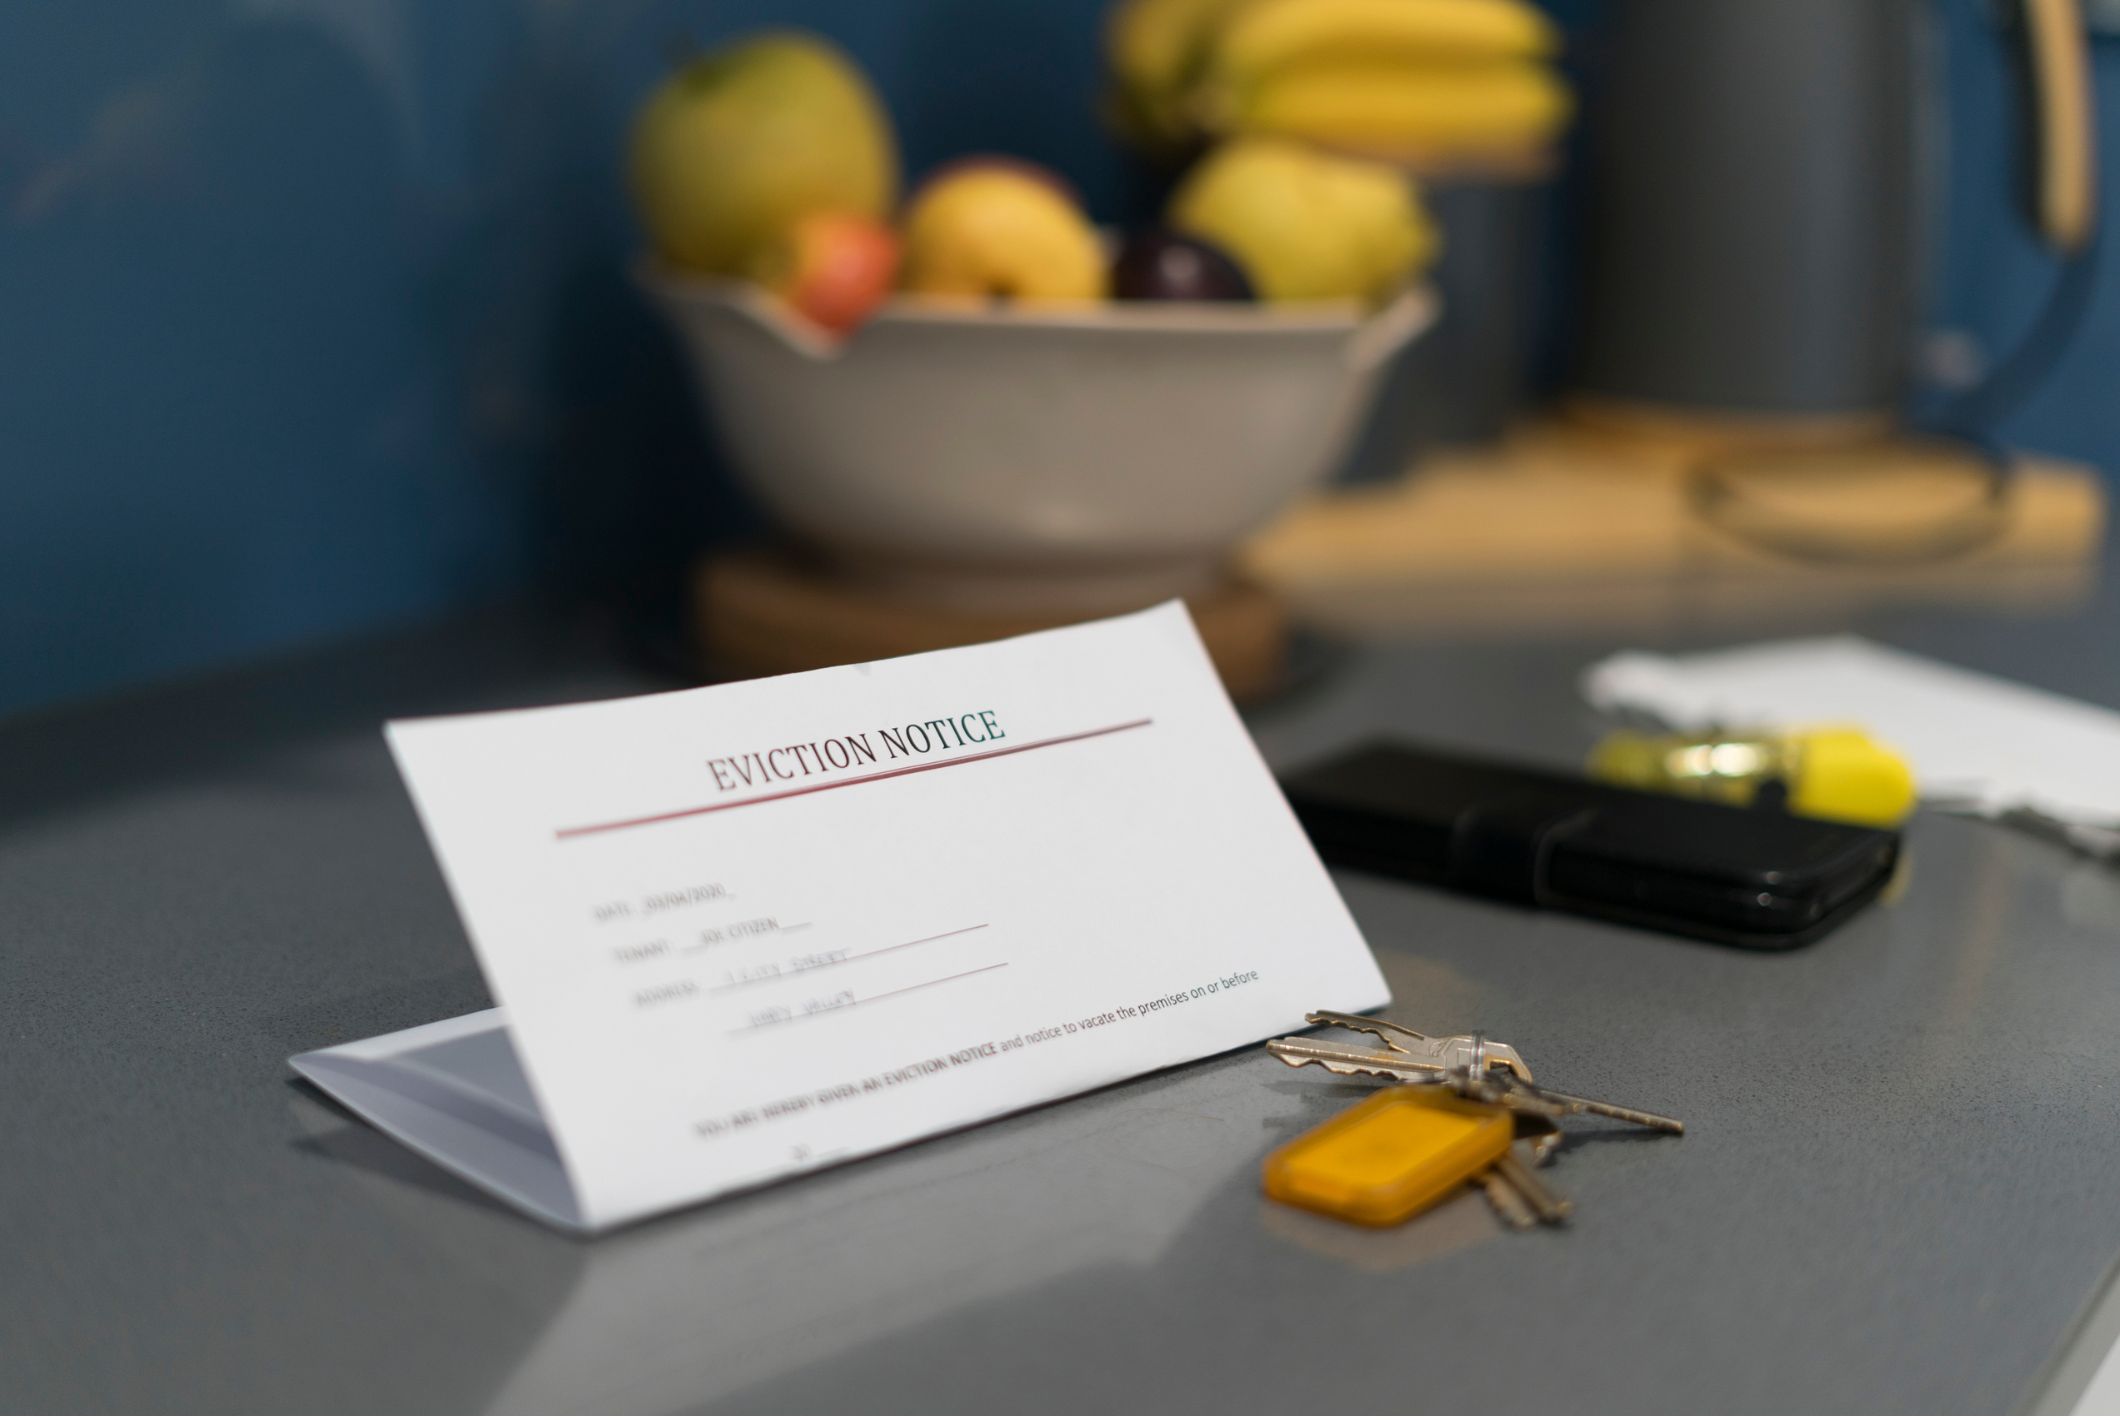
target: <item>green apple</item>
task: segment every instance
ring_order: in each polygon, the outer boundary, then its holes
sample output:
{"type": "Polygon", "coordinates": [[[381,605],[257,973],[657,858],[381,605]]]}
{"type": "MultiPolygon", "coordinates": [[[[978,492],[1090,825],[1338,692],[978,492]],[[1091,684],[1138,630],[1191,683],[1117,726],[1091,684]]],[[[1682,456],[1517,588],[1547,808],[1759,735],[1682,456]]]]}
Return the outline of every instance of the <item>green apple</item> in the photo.
{"type": "Polygon", "coordinates": [[[1216,243],[1236,256],[1266,299],[1275,301],[1380,300],[1431,263],[1439,243],[1410,179],[1393,166],[1321,152],[1285,139],[1249,139],[1231,142],[1209,153],[1188,175],[1172,199],[1168,220],[1172,228],[1216,243]]]}
{"type": "Polygon", "coordinates": [[[898,160],[889,118],[861,72],[839,50],[813,35],[771,31],[696,59],[671,76],[645,103],[632,132],[630,162],[632,189],[639,212],[657,252],[674,264],[711,273],[742,274],[762,250],[785,239],[798,219],[824,211],[880,221],[897,197],[898,160]]]}

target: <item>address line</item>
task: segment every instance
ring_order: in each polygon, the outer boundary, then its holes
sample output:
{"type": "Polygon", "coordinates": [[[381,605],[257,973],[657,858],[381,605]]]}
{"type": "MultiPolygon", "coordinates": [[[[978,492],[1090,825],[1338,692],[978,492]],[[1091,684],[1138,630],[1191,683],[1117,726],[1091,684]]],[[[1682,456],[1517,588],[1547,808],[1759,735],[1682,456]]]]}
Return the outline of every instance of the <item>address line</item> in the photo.
{"type": "Polygon", "coordinates": [[[991,924],[981,923],[879,948],[821,961],[778,973],[725,982],[707,989],[711,995],[786,980],[819,971],[986,929],[991,924]]]}
{"type": "Polygon", "coordinates": [[[943,977],[851,1000],[836,1006],[761,1020],[728,1032],[732,1035],[740,1035],[832,1015],[894,997],[926,989],[1006,967],[1010,963],[1002,961],[943,977]]]}

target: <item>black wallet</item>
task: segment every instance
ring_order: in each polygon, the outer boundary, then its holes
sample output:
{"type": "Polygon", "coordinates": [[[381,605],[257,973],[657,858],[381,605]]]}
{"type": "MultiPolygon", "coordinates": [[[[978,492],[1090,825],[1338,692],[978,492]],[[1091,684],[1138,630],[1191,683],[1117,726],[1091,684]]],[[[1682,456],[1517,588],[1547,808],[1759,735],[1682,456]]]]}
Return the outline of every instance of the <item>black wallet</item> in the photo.
{"type": "Polygon", "coordinates": [[[1832,930],[1876,896],[1892,874],[1900,846],[1897,832],[1619,788],[1568,775],[1392,743],[1378,742],[1284,777],[1283,789],[1322,857],[1330,863],[1434,883],[1480,895],[1630,923],[1746,947],[1779,950],[1802,945],[1832,930]]]}

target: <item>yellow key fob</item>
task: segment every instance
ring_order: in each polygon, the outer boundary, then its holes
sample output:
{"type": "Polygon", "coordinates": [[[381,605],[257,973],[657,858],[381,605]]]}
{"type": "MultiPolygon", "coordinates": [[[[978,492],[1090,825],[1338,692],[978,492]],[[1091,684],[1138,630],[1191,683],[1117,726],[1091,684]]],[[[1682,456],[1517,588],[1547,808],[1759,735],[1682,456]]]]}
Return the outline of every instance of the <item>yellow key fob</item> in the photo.
{"type": "Polygon", "coordinates": [[[1765,782],[1778,781],[1785,789],[1787,807],[1793,814],[1885,828],[1903,823],[1916,806],[1918,791],[1912,768],[1902,755],[1855,726],[1817,725],[1781,731],[1750,731],[1704,740],[1688,735],[1646,735],[1624,730],[1611,734],[1593,750],[1588,764],[1592,777],[1623,786],[1741,805],[1752,804],[1765,782]]]}
{"type": "Polygon", "coordinates": [[[1854,727],[1818,726],[1794,731],[1789,737],[1800,746],[1801,775],[1790,787],[1789,810],[1809,817],[1887,827],[1903,823],[1914,810],[1919,793],[1912,768],[1901,755],[1854,727]]]}
{"type": "Polygon", "coordinates": [[[1264,1192],[1275,1200],[1368,1226],[1391,1226],[1415,1216],[1485,1170],[1511,1148],[1515,1117],[1506,1108],[1469,1101],[1442,1086],[1399,1086],[1379,1090],[1359,1104],[1272,1152],[1263,1166],[1264,1192]]]}

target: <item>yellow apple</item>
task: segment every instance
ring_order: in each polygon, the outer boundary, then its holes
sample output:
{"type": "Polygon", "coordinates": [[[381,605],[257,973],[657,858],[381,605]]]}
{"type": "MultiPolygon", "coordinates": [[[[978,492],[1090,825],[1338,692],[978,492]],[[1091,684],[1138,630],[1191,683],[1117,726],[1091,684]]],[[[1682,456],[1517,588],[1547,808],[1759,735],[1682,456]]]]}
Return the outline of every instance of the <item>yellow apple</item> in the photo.
{"type": "Polygon", "coordinates": [[[914,197],[904,223],[903,289],[920,295],[966,298],[1003,298],[1031,303],[1098,301],[1107,293],[1107,261],[1099,236],[1059,178],[1027,163],[999,158],[956,163],[923,184],[914,197]]]}
{"type": "Polygon", "coordinates": [[[1432,262],[1439,241],[1411,180],[1391,165],[1321,152],[1298,143],[1270,138],[1233,141],[1211,152],[1189,173],[1172,199],[1168,220],[1174,229],[1209,240],[1234,254],[1269,301],[1307,301],[1341,299],[1380,300],[1432,262]]]}
{"type": "Polygon", "coordinates": [[[899,161],[888,117],[862,73],[837,49],[812,35],[772,31],[696,59],[671,76],[645,103],[631,135],[630,174],[636,205],[655,249],[673,264],[707,272],[740,275],[765,247],[784,240],[797,220],[822,211],[882,220],[895,202],[899,161]]]}

